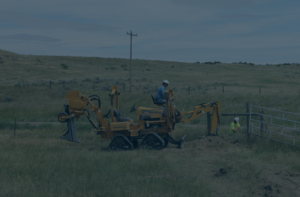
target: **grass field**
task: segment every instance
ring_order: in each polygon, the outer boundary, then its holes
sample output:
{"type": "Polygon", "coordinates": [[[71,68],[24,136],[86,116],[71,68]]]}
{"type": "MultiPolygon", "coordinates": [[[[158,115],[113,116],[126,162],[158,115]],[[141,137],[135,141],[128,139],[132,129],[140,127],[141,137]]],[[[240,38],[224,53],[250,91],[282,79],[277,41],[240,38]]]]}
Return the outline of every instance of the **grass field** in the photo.
{"type": "Polygon", "coordinates": [[[181,150],[171,145],[160,151],[135,150],[126,152],[109,152],[107,148],[109,141],[101,139],[93,132],[92,127],[82,116],[76,124],[78,137],[80,144],[67,142],[58,138],[65,132],[65,124],[56,125],[51,123],[57,122],[57,114],[63,111],[63,105],[67,104],[65,97],[68,91],[75,89],[86,95],[97,94],[101,97],[102,110],[107,111],[109,107],[108,95],[111,85],[117,85],[121,88],[120,111],[123,116],[135,119],[134,114],[129,113],[131,106],[151,106],[150,95],[156,93],[156,87],[160,86],[162,80],[167,79],[171,82],[170,88],[175,90],[175,107],[181,111],[187,101],[185,110],[191,110],[199,103],[221,100],[223,113],[246,113],[246,103],[298,113],[300,109],[299,100],[300,64],[277,65],[224,64],[226,63],[210,64],[133,60],[133,91],[129,93],[129,61],[124,59],[102,58],[34,56],[24,56],[0,50],[0,83],[0,143],[0,196],[207,196],[300,196],[300,152],[299,148],[257,138],[249,141],[245,134],[246,119],[241,117],[242,130],[239,134],[229,135],[227,131],[232,118],[222,116],[219,136],[215,137],[199,138],[206,134],[206,117],[204,116],[187,124],[179,123],[172,135],[177,138],[187,133],[185,148],[181,150]],[[18,123],[15,137],[13,123],[15,114],[18,122],[50,122],[40,125],[24,124],[18,123]],[[57,82],[66,81],[65,88],[60,84],[55,84],[49,89],[49,80],[57,82]],[[258,94],[259,87],[262,87],[262,93],[258,94]],[[221,93],[224,85],[225,93],[221,93]],[[190,95],[188,89],[189,85],[191,88],[190,95]]]}

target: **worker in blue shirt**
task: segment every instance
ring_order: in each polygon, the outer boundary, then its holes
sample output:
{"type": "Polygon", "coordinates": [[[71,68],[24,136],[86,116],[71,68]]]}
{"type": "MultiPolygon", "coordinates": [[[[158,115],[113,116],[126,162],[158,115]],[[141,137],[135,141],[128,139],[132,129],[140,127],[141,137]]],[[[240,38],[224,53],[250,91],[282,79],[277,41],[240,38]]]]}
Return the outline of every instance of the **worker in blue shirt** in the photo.
{"type": "MultiPolygon", "coordinates": [[[[156,100],[161,103],[166,103],[166,99],[164,97],[164,93],[166,89],[166,88],[169,84],[169,81],[168,80],[164,80],[161,87],[158,89],[157,96],[156,100]]],[[[163,112],[163,116],[167,116],[167,109],[166,107],[168,106],[165,106],[163,112]]],[[[170,101],[172,101],[175,99],[171,98],[170,97],[170,101]]]]}
{"type": "Polygon", "coordinates": [[[157,101],[162,103],[166,103],[166,99],[164,97],[164,93],[166,89],[169,84],[169,81],[168,80],[164,80],[162,83],[162,86],[158,89],[157,93],[157,97],[156,99],[157,101]]]}

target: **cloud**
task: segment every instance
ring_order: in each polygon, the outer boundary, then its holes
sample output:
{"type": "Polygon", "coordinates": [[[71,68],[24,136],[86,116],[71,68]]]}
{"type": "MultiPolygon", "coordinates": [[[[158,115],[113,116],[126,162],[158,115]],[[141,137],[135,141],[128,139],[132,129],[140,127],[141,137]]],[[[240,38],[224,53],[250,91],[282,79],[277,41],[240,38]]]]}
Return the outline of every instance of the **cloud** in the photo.
{"type": "Polygon", "coordinates": [[[0,39],[5,40],[11,40],[20,41],[24,41],[29,42],[27,41],[33,42],[31,41],[42,42],[60,42],[61,40],[59,39],[46,36],[35,35],[25,34],[15,34],[13,35],[8,35],[0,36],[0,39]]]}
{"type": "Polygon", "coordinates": [[[194,6],[205,7],[222,9],[226,8],[227,9],[232,9],[248,7],[255,5],[256,2],[260,2],[257,0],[171,0],[172,3],[179,4],[185,6],[194,6]]]}
{"type": "Polygon", "coordinates": [[[135,58],[156,59],[163,59],[183,61],[196,61],[198,57],[209,60],[252,61],[266,61],[274,55],[279,59],[280,50],[275,49],[282,47],[289,48],[289,55],[284,53],[285,57],[294,57],[299,59],[299,55],[291,51],[298,52],[300,44],[298,37],[300,30],[298,23],[300,15],[298,11],[299,1],[293,0],[287,3],[282,0],[156,0],[149,1],[131,0],[126,1],[118,0],[53,0],[49,1],[31,0],[22,1],[18,0],[3,0],[0,10],[0,30],[1,48],[24,54],[71,55],[115,57],[128,57],[129,43],[130,37],[125,33],[131,30],[139,36],[133,38],[133,49],[135,58]],[[258,56],[264,53],[261,48],[274,51],[267,56],[258,56]]]}
{"type": "Polygon", "coordinates": [[[238,13],[234,14],[229,14],[220,16],[220,18],[227,19],[250,19],[259,17],[261,16],[250,14],[241,13],[238,13]]]}
{"type": "Polygon", "coordinates": [[[5,21],[6,23],[9,22],[17,26],[25,28],[36,28],[57,29],[68,29],[78,31],[110,31],[118,29],[117,27],[110,26],[106,25],[102,25],[94,23],[68,21],[61,19],[50,19],[46,18],[38,17],[28,14],[11,12],[0,12],[0,21],[5,21]]]}

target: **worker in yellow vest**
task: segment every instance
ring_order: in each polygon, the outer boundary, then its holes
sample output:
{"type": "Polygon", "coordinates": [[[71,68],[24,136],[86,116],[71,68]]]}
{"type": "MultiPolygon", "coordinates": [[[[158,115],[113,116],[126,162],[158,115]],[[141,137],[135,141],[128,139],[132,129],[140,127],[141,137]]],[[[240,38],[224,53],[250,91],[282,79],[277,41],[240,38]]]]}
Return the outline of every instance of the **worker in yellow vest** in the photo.
{"type": "Polygon", "coordinates": [[[235,117],[233,122],[231,123],[230,128],[230,133],[229,131],[230,134],[237,133],[239,128],[240,128],[239,119],[238,117],[235,117]]]}

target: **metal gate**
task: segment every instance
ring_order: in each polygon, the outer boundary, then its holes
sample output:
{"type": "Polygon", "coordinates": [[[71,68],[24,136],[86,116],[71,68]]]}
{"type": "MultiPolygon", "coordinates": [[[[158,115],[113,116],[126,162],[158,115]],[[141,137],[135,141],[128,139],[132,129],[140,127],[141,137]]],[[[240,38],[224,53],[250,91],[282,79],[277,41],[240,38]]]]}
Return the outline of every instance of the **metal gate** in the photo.
{"type": "Polygon", "coordinates": [[[295,146],[300,147],[300,114],[277,110],[258,106],[250,105],[249,121],[250,125],[248,129],[248,135],[249,137],[253,136],[257,136],[268,139],[287,144],[295,146]],[[253,116],[254,113],[257,116],[253,116]]]}

